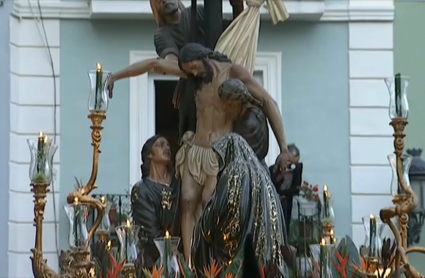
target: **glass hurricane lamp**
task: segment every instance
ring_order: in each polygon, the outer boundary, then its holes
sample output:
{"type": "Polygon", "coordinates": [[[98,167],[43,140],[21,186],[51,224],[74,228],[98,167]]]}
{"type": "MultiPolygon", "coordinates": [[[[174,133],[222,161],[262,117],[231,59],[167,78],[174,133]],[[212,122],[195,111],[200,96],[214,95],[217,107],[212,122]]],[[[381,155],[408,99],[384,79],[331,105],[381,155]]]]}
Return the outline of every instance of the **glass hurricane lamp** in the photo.
{"type": "MultiPolygon", "coordinates": [[[[395,196],[399,194],[400,187],[399,184],[397,172],[397,159],[396,155],[393,153],[387,156],[390,166],[392,170],[392,176],[390,188],[392,196],[395,196]]],[[[402,177],[404,181],[407,186],[410,186],[409,172],[412,161],[412,156],[408,154],[403,154],[402,157],[402,177]]]]}
{"type": "Polygon", "coordinates": [[[110,229],[111,225],[109,215],[112,205],[112,203],[107,201],[105,196],[101,196],[100,199],[101,203],[106,205],[103,216],[102,221],[100,225],[97,230],[108,232],[110,229]]]}
{"type": "Polygon", "coordinates": [[[385,225],[380,219],[380,218],[374,215],[371,215],[362,217],[362,220],[365,231],[365,240],[363,244],[360,249],[361,256],[368,262],[378,263],[380,256],[381,258],[382,242],[382,234],[384,230],[385,225]]]}
{"type": "Polygon", "coordinates": [[[87,227],[87,217],[89,209],[88,205],[80,203],[76,197],[73,204],[68,204],[64,206],[65,211],[69,221],[69,245],[71,249],[86,248],[89,242],[89,235],[87,227]]]}
{"type": "Polygon", "coordinates": [[[394,77],[386,78],[385,81],[389,94],[390,99],[389,106],[389,115],[390,119],[398,119],[402,118],[407,119],[409,112],[409,107],[407,97],[408,86],[410,81],[409,77],[403,76],[397,73],[394,77]]]}
{"type": "Polygon", "coordinates": [[[134,264],[138,258],[139,250],[139,237],[140,226],[130,224],[132,223],[128,219],[126,225],[122,225],[115,228],[120,245],[120,257],[125,260],[126,264],[134,264]]]}
{"type": "Polygon", "coordinates": [[[181,277],[181,272],[178,261],[177,254],[177,249],[180,241],[180,237],[173,237],[169,235],[167,230],[165,237],[159,237],[154,239],[154,242],[160,254],[159,263],[158,263],[160,268],[164,269],[163,275],[162,277],[166,278],[171,277],[176,278],[181,277]]]}
{"type": "Polygon", "coordinates": [[[52,176],[53,158],[55,153],[57,149],[57,145],[53,144],[53,141],[41,132],[36,140],[27,139],[27,142],[30,150],[31,156],[29,171],[29,177],[32,183],[45,183],[50,184],[52,176]]]}
{"type": "Polygon", "coordinates": [[[97,69],[89,71],[88,74],[90,82],[91,87],[90,91],[90,95],[88,103],[88,108],[91,113],[104,113],[107,111],[109,103],[108,93],[108,89],[107,87],[113,73],[106,71],[104,71],[101,64],[97,63],[97,69]]]}

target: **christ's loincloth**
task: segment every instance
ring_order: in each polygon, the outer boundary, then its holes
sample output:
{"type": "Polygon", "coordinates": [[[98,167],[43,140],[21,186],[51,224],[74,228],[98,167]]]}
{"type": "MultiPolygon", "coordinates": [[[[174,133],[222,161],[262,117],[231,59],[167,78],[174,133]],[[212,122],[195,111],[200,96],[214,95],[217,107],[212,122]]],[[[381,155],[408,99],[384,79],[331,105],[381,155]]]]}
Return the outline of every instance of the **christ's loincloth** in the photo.
{"type": "Polygon", "coordinates": [[[199,146],[193,144],[194,133],[188,130],[183,136],[182,141],[182,145],[178,151],[176,155],[176,174],[177,178],[183,178],[185,168],[187,167],[188,171],[192,177],[199,185],[203,186],[208,176],[216,177],[219,171],[219,164],[217,155],[212,148],[207,148],[199,146]]]}

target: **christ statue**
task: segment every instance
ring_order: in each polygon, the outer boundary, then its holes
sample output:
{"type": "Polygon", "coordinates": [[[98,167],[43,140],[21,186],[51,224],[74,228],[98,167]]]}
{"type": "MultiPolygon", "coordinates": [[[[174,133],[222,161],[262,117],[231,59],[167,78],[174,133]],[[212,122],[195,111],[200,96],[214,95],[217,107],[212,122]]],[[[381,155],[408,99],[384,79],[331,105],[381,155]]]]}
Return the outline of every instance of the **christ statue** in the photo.
{"type": "Polygon", "coordinates": [[[280,149],[280,154],[277,158],[274,171],[283,174],[286,168],[289,154],[287,149],[281,114],[277,104],[269,94],[243,66],[233,64],[227,56],[213,51],[195,43],[191,43],[186,45],[180,50],[178,62],[161,59],[149,59],[138,62],[112,75],[109,87],[111,96],[114,82],[118,80],[143,74],[153,70],[189,79],[196,87],[195,99],[197,120],[195,131],[192,136],[187,134],[187,139],[176,155],[176,173],[182,180],[181,196],[183,249],[186,260],[190,261],[192,233],[197,220],[196,215],[200,204],[206,205],[215,190],[220,164],[218,158],[211,145],[224,135],[233,132],[233,121],[230,115],[232,111],[227,111],[226,106],[218,94],[218,88],[225,81],[232,78],[241,80],[252,96],[260,105],[270,123],[280,149]]]}

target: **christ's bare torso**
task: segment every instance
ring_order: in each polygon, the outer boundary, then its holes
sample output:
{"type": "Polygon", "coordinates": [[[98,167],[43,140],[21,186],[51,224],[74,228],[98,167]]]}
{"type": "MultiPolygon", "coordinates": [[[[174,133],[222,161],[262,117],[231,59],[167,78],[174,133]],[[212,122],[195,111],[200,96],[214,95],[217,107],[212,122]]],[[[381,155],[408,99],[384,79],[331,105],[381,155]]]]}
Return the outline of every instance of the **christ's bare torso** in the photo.
{"type": "Polygon", "coordinates": [[[232,66],[232,63],[225,63],[211,62],[213,68],[215,73],[212,82],[207,84],[203,84],[202,89],[198,91],[195,97],[197,112],[197,120],[196,131],[194,139],[194,144],[204,147],[211,147],[211,144],[222,136],[232,131],[233,123],[225,109],[225,105],[218,95],[218,87],[229,78],[229,72],[232,66]]]}

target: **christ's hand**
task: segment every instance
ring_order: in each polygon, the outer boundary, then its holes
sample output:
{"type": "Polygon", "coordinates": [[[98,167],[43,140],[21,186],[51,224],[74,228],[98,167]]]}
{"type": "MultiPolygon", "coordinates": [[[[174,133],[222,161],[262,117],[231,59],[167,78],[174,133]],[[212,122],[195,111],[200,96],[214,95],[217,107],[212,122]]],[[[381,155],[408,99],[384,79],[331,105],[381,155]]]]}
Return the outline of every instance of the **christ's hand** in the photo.
{"type": "Polygon", "coordinates": [[[284,150],[283,150],[277,158],[274,167],[273,172],[276,176],[276,180],[279,182],[283,180],[284,178],[285,173],[287,170],[289,158],[289,153],[286,149],[284,150]]]}

